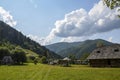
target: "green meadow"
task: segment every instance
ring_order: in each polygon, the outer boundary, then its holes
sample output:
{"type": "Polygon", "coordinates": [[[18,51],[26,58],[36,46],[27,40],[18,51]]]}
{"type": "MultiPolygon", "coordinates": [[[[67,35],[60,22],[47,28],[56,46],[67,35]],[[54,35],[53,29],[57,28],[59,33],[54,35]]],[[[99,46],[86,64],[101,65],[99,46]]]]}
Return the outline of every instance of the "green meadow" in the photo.
{"type": "Polygon", "coordinates": [[[64,67],[48,65],[40,64],[35,65],[31,63],[21,66],[0,66],[0,80],[120,80],[120,68],[94,68],[84,65],[73,65],[70,67],[64,67]]]}

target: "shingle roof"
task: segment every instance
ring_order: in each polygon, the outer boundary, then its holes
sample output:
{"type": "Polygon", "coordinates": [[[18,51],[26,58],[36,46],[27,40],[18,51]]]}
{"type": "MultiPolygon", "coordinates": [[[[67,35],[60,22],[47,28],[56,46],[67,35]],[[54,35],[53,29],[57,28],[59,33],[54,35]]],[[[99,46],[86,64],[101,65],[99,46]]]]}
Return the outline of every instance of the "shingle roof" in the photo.
{"type": "Polygon", "coordinates": [[[95,49],[88,57],[87,59],[120,59],[120,45],[118,44],[113,44],[115,45],[107,46],[95,49]]]}

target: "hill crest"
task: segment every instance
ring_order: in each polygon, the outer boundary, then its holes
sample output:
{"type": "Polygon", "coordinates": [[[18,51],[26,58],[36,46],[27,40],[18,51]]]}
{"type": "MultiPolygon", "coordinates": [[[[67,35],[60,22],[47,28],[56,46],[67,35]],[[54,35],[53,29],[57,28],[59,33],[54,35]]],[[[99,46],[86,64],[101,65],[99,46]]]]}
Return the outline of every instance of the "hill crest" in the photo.
{"type": "Polygon", "coordinates": [[[0,22],[0,42],[7,42],[7,41],[11,43],[12,44],[20,46],[25,49],[31,50],[31,51],[35,52],[40,55],[44,56],[48,55],[47,56],[49,55],[49,57],[54,58],[60,58],[62,57],[58,55],[48,49],[43,46],[42,46],[36,42],[27,37],[20,32],[15,29],[12,27],[1,21],[0,22]]]}

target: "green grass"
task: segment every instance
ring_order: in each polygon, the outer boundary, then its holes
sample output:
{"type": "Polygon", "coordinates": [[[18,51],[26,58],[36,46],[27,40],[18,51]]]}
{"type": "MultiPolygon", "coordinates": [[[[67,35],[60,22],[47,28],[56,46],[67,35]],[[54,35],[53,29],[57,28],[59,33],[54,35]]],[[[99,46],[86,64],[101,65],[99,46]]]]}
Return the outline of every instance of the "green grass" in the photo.
{"type": "Polygon", "coordinates": [[[40,56],[36,53],[30,50],[24,49],[23,48],[24,52],[28,53],[25,55],[28,56],[33,56],[37,57],[40,56]]]}
{"type": "Polygon", "coordinates": [[[41,64],[35,65],[31,63],[31,64],[26,65],[22,66],[0,66],[0,80],[120,80],[120,68],[93,68],[88,66],[80,65],[74,65],[71,67],[63,67],[57,66],[45,65],[41,64]]]}

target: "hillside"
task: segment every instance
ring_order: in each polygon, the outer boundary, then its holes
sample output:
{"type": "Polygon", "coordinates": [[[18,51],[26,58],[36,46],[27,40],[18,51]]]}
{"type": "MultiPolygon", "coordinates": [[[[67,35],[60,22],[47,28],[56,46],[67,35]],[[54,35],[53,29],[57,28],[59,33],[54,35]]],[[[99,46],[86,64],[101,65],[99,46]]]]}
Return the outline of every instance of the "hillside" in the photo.
{"type": "Polygon", "coordinates": [[[15,29],[11,27],[5,23],[1,21],[0,22],[0,43],[6,42],[10,42],[12,44],[20,46],[25,49],[31,50],[32,51],[38,54],[39,55],[45,56],[49,56],[51,58],[60,58],[62,57],[49,50],[43,46],[42,46],[36,42],[25,36],[20,32],[19,32],[15,29]]]}
{"type": "Polygon", "coordinates": [[[68,49],[68,48],[77,46],[81,44],[80,42],[69,43],[67,42],[62,42],[53,44],[49,45],[46,45],[46,48],[51,49],[49,50],[53,51],[57,53],[61,51],[61,50],[68,49]]]}
{"type": "MultiPolygon", "coordinates": [[[[32,57],[36,58],[40,56],[36,53],[32,51],[27,49],[23,49],[22,47],[15,45],[12,44],[8,42],[4,42],[0,43],[0,49],[4,49],[9,51],[11,53],[8,55],[13,56],[13,54],[16,54],[13,52],[18,51],[20,51],[25,53],[27,61],[27,62],[31,62],[34,61],[30,58],[32,57]]],[[[3,56],[0,52],[0,56],[1,58],[0,59],[4,58],[3,57],[3,56]]],[[[5,53],[4,56],[6,55],[5,53]]]]}
{"type": "Polygon", "coordinates": [[[63,44],[59,43],[58,43],[46,46],[47,48],[53,51],[55,50],[55,52],[63,57],[65,57],[71,55],[75,55],[76,58],[80,59],[84,54],[88,53],[88,54],[92,52],[96,47],[97,49],[97,46],[96,46],[98,42],[101,42],[105,45],[109,45],[113,44],[109,42],[101,39],[98,39],[94,40],[88,40],[81,42],[75,42],[75,45],[74,42],[72,43],[66,43],[65,45],[62,43],[63,44]],[[58,45],[56,44],[62,45],[58,47],[57,48],[58,45]],[[64,46],[64,48],[60,48],[63,46],[64,46]],[[57,49],[58,52],[56,52],[57,49]],[[73,43],[74,45],[72,45],[73,43]]]}

